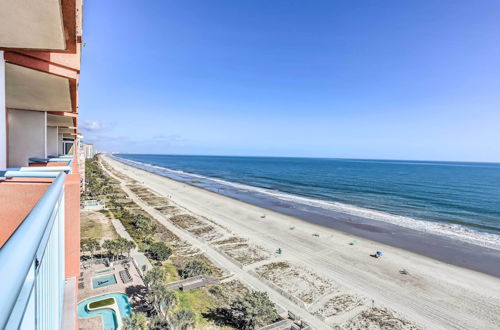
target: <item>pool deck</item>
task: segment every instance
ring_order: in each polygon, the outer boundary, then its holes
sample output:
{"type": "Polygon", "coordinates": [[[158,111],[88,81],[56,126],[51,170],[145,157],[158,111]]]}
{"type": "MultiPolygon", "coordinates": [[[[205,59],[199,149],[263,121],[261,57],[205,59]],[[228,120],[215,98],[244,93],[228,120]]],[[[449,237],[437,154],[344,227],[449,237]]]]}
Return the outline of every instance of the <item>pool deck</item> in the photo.
{"type": "MultiPolygon", "coordinates": [[[[81,270],[83,273],[79,279],[79,283],[84,283],[84,289],[79,289],[78,296],[78,302],[91,298],[111,293],[123,293],[127,295],[132,305],[138,302],[137,295],[130,294],[145,289],[143,281],[132,262],[130,262],[129,272],[132,278],[131,282],[124,284],[119,275],[119,271],[126,269],[122,264],[117,262],[117,263],[110,267],[115,267],[114,271],[96,274],[95,271],[106,269],[107,267],[101,264],[92,266],[85,270],[81,270]],[[118,284],[115,284],[94,289],[92,286],[92,278],[104,275],[114,274],[118,284]],[[80,279],[84,279],[81,282],[80,279]]],[[[78,322],[79,326],[79,329],[102,329],[103,325],[102,318],[99,316],[89,318],[79,318],[78,322]]]]}
{"type": "Polygon", "coordinates": [[[87,318],[79,318],[78,321],[78,325],[80,330],[88,330],[93,329],[91,330],[98,329],[103,329],[103,321],[101,316],[95,316],[97,317],[87,318]]]}

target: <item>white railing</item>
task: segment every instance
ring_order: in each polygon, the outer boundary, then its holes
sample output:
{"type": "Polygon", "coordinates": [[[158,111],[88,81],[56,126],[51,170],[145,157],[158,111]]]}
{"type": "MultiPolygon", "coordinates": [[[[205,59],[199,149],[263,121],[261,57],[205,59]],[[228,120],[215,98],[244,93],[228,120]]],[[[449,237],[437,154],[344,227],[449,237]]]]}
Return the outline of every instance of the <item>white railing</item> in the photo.
{"type": "MultiPolygon", "coordinates": [[[[64,293],[64,199],[64,181],[67,174],[63,172],[51,173],[55,179],[30,213],[0,250],[0,312],[0,329],[59,329],[61,324],[64,293]]],[[[7,172],[8,176],[18,176],[13,172],[7,172]]],[[[47,177],[49,173],[45,172],[43,177],[47,177]]],[[[38,173],[30,173],[36,177],[38,173]]]]}

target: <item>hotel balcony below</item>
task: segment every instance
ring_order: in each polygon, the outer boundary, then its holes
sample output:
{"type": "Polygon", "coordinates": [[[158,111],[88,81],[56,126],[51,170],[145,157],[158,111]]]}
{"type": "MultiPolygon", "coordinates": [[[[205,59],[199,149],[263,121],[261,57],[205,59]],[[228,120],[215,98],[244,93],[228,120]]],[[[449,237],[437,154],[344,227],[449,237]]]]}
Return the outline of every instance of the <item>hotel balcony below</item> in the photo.
{"type": "Polygon", "coordinates": [[[0,298],[0,307],[3,311],[0,315],[0,329],[70,329],[76,327],[76,280],[79,270],[79,201],[80,179],[77,171],[78,165],[73,154],[43,161],[38,159],[28,167],[12,168],[0,172],[0,177],[4,178],[0,183],[0,198],[2,205],[0,212],[0,219],[2,226],[0,233],[0,282],[4,289],[0,298]]]}

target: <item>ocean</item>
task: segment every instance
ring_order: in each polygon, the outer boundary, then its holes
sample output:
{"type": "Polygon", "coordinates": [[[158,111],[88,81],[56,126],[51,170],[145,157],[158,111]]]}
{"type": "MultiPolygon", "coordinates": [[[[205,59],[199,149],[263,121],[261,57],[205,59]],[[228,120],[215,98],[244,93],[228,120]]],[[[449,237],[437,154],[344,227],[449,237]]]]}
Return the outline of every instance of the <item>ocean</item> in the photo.
{"type": "MultiPolygon", "coordinates": [[[[300,158],[253,157],[157,155],[119,154],[115,156],[132,165],[181,181],[262,206],[336,228],[358,234],[362,232],[392,231],[398,227],[421,233],[431,234],[495,250],[500,250],[500,163],[488,163],[378,160],[300,158]]],[[[393,238],[387,236],[385,243],[393,238]]]]}

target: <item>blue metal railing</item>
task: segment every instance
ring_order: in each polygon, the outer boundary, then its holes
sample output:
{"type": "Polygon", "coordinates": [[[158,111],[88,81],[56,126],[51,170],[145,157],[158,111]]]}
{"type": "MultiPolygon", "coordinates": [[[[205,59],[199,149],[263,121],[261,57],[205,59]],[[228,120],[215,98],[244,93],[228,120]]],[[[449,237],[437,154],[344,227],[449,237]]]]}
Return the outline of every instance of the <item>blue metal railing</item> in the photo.
{"type": "Polygon", "coordinates": [[[61,172],[55,173],[44,172],[34,173],[18,171],[7,171],[6,176],[16,177],[31,173],[31,176],[52,175],[55,179],[28,215],[0,250],[0,282],[2,290],[0,292],[0,329],[14,329],[23,328],[52,329],[59,328],[63,295],[61,288],[64,284],[64,182],[67,173],[61,172]],[[46,300],[40,301],[40,296],[46,300]]]}
{"type": "Polygon", "coordinates": [[[60,172],[32,172],[22,171],[9,170],[5,171],[0,171],[0,177],[11,178],[21,177],[30,178],[56,178],[59,173],[62,173],[60,172]]]}
{"type": "Polygon", "coordinates": [[[46,158],[42,158],[32,157],[33,158],[29,158],[29,163],[38,163],[55,162],[68,162],[73,158],[65,157],[46,158]]]}
{"type": "Polygon", "coordinates": [[[71,170],[71,166],[52,166],[38,167],[33,166],[29,167],[11,168],[9,168],[5,169],[8,171],[33,172],[49,172],[64,171],[68,174],[71,170]]]}

